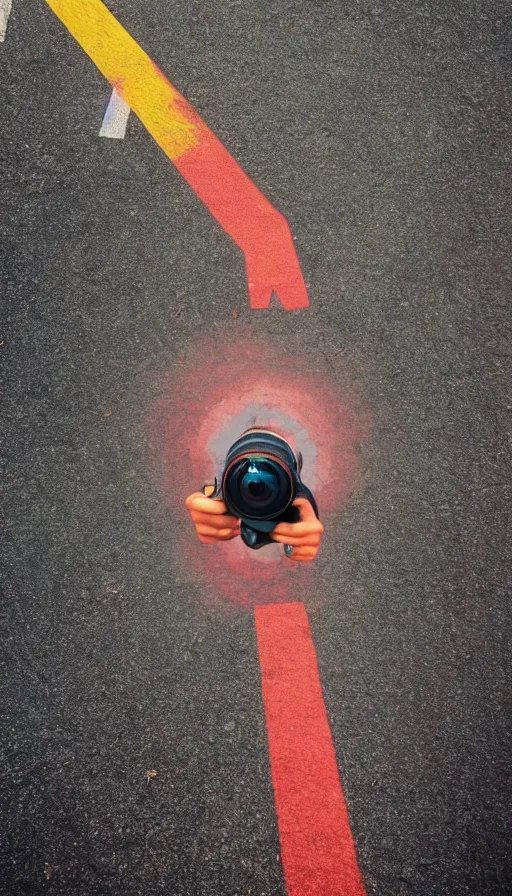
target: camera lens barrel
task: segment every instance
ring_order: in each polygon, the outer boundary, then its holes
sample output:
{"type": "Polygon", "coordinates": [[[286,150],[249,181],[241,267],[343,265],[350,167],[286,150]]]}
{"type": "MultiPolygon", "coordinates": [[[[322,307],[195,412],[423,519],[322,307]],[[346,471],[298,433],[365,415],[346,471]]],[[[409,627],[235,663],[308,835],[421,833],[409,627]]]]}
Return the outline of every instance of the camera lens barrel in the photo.
{"type": "Polygon", "coordinates": [[[225,501],[231,513],[238,517],[256,521],[266,521],[275,520],[282,515],[294,500],[296,493],[297,460],[291,446],[283,439],[270,431],[254,430],[243,434],[231,448],[227,456],[222,479],[222,490],[225,501]]]}
{"type": "Polygon", "coordinates": [[[234,461],[226,471],[224,490],[226,503],[237,517],[259,520],[271,520],[281,516],[294,498],[294,483],[289,471],[275,459],[264,455],[252,453],[234,461]]]}

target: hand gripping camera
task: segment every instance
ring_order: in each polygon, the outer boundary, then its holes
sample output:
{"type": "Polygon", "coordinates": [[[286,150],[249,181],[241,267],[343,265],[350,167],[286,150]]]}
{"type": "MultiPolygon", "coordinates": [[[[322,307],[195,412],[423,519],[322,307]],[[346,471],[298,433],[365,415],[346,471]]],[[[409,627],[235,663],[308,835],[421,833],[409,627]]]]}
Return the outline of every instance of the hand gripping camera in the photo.
{"type": "Polygon", "coordinates": [[[247,431],[232,445],[227,454],[220,480],[215,479],[215,490],[211,497],[222,497],[230,513],[241,520],[241,535],[244,542],[250,549],[258,549],[272,542],[270,534],[280,522],[296,523],[300,518],[297,508],[292,506],[296,497],[308,498],[318,518],[318,509],[314,496],[301,479],[302,455],[297,455],[286,440],[270,430],[252,428],[247,431]]]}

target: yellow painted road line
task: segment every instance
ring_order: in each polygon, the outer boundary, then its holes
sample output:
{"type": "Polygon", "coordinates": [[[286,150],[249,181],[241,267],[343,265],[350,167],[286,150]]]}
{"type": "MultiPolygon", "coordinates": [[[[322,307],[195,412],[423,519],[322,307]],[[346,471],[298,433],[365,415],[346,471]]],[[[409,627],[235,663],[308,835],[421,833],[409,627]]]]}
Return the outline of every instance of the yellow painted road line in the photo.
{"type": "Polygon", "coordinates": [[[100,0],[46,0],[49,6],[89,56],[119,95],[138,117],[161,148],[171,160],[177,159],[195,145],[199,138],[196,126],[185,101],[126,30],[121,25],[100,0]]]}

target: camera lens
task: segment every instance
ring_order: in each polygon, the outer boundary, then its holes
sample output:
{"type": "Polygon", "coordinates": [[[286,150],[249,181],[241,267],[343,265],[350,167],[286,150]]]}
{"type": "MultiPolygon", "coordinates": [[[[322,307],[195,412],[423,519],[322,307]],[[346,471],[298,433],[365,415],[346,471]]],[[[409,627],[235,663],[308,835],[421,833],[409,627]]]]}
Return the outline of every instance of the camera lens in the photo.
{"type": "Polygon", "coordinates": [[[279,479],[272,467],[268,462],[259,462],[255,461],[249,463],[246,470],[240,478],[240,493],[245,502],[249,503],[253,502],[260,507],[266,506],[271,502],[276,499],[279,493],[279,479]]]}
{"type": "Polygon", "coordinates": [[[256,520],[270,520],[280,515],[286,509],[293,497],[291,479],[286,470],[276,461],[271,458],[254,456],[240,460],[233,465],[226,476],[225,484],[226,498],[231,508],[238,516],[256,520]]]}

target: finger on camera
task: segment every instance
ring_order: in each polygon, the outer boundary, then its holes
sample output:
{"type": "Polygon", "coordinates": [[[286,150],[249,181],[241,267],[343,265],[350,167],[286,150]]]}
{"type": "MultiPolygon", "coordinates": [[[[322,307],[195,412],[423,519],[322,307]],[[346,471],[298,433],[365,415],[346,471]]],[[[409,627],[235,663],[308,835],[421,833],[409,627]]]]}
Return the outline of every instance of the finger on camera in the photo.
{"type": "Polygon", "coordinates": [[[296,537],[302,537],[313,534],[321,536],[324,530],[323,525],[315,517],[315,521],[308,522],[288,523],[279,523],[273,531],[273,535],[296,537]]]}
{"type": "Polygon", "coordinates": [[[218,515],[214,514],[208,514],[194,510],[192,513],[193,520],[196,525],[203,524],[213,526],[216,528],[235,528],[239,529],[240,524],[237,518],[227,514],[222,514],[218,515]]]}
{"type": "Polygon", "coordinates": [[[271,534],[272,539],[277,542],[283,544],[289,544],[295,547],[305,547],[312,546],[316,547],[320,543],[321,535],[316,533],[309,533],[303,536],[299,536],[291,534],[285,535],[277,534],[275,529],[271,534]]]}
{"type": "Polygon", "coordinates": [[[239,530],[232,527],[220,528],[220,529],[204,524],[200,524],[195,527],[199,535],[203,535],[209,537],[213,537],[222,540],[227,540],[234,537],[239,534],[239,530]]]}
{"type": "Polygon", "coordinates": [[[315,559],[318,553],[318,547],[304,547],[302,548],[295,548],[291,554],[285,554],[285,557],[290,560],[301,562],[310,562],[315,559]]]}
{"type": "Polygon", "coordinates": [[[214,536],[205,535],[197,533],[199,540],[204,544],[217,544],[226,542],[232,540],[237,537],[237,533],[233,533],[228,536],[224,536],[220,537],[218,535],[214,536]]]}
{"type": "Polygon", "coordinates": [[[315,512],[311,503],[307,498],[303,497],[299,497],[294,500],[293,505],[299,509],[301,517],[301,521],[312,520],[317,520],[315,512]]]}
{"type": "Polygon", "coordinates": [[[205,497],[201,492],[196,492],[188,497],[185,502],[186,506],[189,511],[197,511],[212,515],[227,514],[227,508],[225,504],[222,500],[214,499],[205,497]]]}

